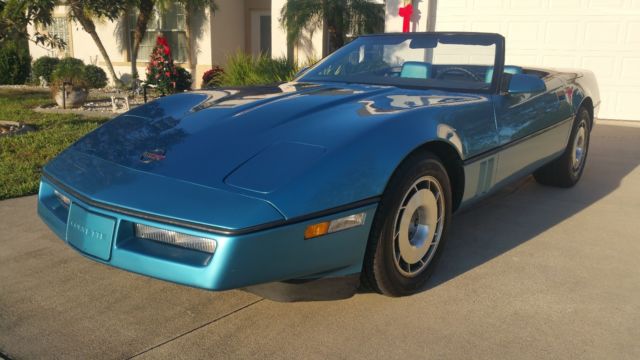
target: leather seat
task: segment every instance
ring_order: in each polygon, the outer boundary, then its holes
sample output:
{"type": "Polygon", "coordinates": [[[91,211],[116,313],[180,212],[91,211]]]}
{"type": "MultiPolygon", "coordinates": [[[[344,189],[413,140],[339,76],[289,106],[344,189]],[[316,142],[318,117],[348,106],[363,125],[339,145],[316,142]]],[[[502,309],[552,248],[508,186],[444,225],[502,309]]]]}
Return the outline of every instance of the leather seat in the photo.
{"type": "Polygon", "coordinates": [[[431,63],[412,61],[407,61],[403,63],[400,75],[400,77],[405,78],[428,79],[431,73],[431,63]]]}

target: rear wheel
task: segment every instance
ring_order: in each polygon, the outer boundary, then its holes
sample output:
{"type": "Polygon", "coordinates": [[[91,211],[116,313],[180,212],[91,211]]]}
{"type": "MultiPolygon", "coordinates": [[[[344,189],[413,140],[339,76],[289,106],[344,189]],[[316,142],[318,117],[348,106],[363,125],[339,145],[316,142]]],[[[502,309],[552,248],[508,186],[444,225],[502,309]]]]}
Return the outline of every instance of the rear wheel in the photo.
{"type": "Polygon", "coordinates": [[[589,147],[591,118],[589,113],[586,108],[582,107],[579,110],[574,123],[569,141],[566,149],[562,156],[534,172],[534,177],[538,183],[549,186],[564,187],[572,187],[580,180],[585,166],[589,147]]]}
{"type": "Polygon", "coordinates": [[[431,275],[442,250],[451,216],[451,193],[448,175],[440,160],[433,153],[421,152],[411,157],[400,166],[390,181],[378,208],[368,244],[363,271],[364,281],[374,289],[386,295],[399,296],[411,294],[421,289],[431,275]]]}

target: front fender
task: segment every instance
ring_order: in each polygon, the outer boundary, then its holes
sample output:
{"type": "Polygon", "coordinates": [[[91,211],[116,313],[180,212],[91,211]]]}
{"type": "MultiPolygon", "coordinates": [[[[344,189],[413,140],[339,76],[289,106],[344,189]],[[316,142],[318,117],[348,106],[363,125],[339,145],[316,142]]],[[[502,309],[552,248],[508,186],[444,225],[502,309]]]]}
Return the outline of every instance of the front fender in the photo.
{"type": "Polygon", "coordinates": [[[402,161],[416,149],[430,142],[442,142],[455,149],[461,157],[464,152],[464,142],[456,130],[450,125],[431,120],[420,120],[420,126],[416,126],[415,121],[406,120],[400,121],[387,121],[349,141],[344,142],[340,146],[327,150],[322,157],[305,166],[305,171],[281,188],[263,196],[288,218],[293,218],[363,200],[381,196],[391,176],[402,161]]]}

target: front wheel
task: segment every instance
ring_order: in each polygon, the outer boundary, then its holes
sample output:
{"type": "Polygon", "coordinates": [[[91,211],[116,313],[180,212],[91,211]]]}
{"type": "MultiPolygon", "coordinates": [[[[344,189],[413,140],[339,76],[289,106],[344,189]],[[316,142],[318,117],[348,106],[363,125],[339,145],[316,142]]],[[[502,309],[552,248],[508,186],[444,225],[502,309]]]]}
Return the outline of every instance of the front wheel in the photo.
{"type": "Polygon", "coordinates": [[[431,275],[442,250],[451,216],[451,192],[449,179],[446,171],[440,160],[433,153],[421,152],[412,156],[401,165],[390,181],[380,203],[371,232],[363,270],[363,280],[376,290],[388,296],[399,296],[411,294],[421,289],[431,275]]]}
{"type": "Polygon", "coordinates": [[[581,107],[576,116],[568,144],[562,156],[534,172],[534,177],[538,183],[549,186],[564,187],[573,187],[580,179],[584,170],[588,153],[590,137],[590,115],[586,108],[581,107]]]}

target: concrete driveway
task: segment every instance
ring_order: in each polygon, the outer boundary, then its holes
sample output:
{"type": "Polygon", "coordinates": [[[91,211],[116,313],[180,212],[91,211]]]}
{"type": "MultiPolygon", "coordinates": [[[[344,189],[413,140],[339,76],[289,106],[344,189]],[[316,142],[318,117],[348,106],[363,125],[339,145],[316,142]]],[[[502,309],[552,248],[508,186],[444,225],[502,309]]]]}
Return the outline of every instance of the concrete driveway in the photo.
{"type": "Polygon", "coordinates": [[[70,358],[77,359],[168,358],[285,358],[289,359],[454,358],[521,358],[640,359],[640,130],[639,126],[603,122],[594,130],[588,164],[581,184],[570,190],[541,187],[528,178],[454,218],[450,241],[439,266],[426,291],[412,297],[393,299],[365,292],[344,300],[288,303],[273,302],[244,291],[213,293],[179,286],[113,269],[87,260],[63,244],[36,217],[34,196],[0,202],[0,353],[12,359],[70,358]]]}

